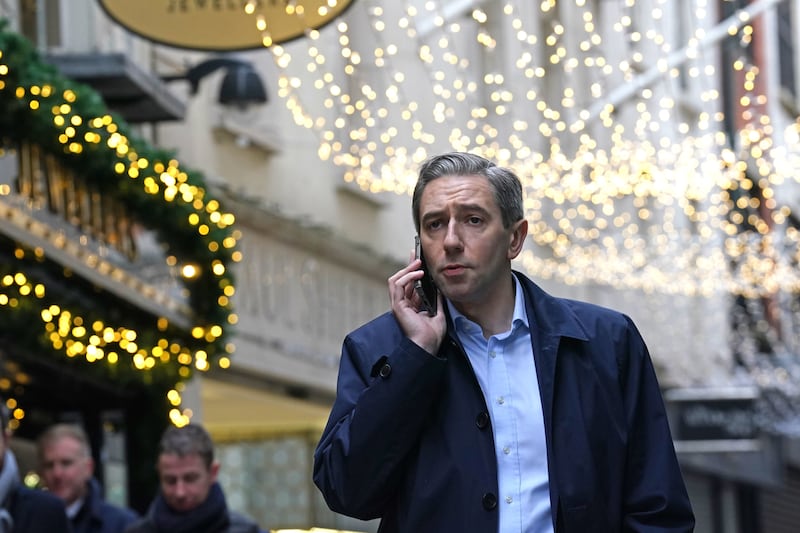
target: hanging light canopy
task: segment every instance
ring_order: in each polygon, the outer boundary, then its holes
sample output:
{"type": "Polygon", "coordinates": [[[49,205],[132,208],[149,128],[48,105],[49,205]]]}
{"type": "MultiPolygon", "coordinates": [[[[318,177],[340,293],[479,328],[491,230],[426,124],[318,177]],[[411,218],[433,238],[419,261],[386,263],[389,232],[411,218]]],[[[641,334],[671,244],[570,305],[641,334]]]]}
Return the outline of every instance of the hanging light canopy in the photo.
{"type": "Polygon", "coordinates": [[[606,10],[601,24],[598,4],[580,0],[565,6],[550,0],[536,4],[512,0],[488,3],[466,0],[390,3],[373,0],[360,3],[324,31],[308,28],[305,39],[269,47],[280,73],[277,91],[297,123],[319,135],[318,156],[344,168],[344,179],[371,193],[410,193],[419,163],[431,154],[452,150],[472,151],[514,168],[523,180],[533,248],[520,258],[531,274],[572,284],[596,282],[624,288],[676,291],[690,296],[724,292],[753,296],[800,289],[797,251],[800,241],[791,205],[779,202],[782,184],[800,181],[798,125],[771,119],[757,64],[747,59],[758,18],[775,7],[778,0],[759,0],[719,20],[711,19],[712,8],[701,1],[688,22],[673,18],[674,0],[656,0],[645,18],[637,15],[645,7],[632,0],[606,10]],[[722,92],[713,82],[724,70],[738,83],[734,106],[725,110],[722,92]],[[738,49],[727,64],[719,61],[718,48],[738,49]],[[672,37],[679,26],[686,36],[681,42],[672,37]]]}

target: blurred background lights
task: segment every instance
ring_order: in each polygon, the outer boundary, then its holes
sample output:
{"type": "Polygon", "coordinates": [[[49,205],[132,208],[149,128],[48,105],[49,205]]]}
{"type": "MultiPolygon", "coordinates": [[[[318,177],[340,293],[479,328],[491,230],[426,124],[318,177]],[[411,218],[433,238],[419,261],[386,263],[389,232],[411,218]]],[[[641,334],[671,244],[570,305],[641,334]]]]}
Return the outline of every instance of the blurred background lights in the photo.
{"type": "Polygon", "coordinates": [[[623,288],[661,290],[697,296],[717,291],[753,295],[800,288],[796,253],[799,235],[786,224],[795,217],[788,204],[780,204],[774,188],[799,179],[800,148],[797,123],[777,132],[768,118],[766,95],[759,93],[759,69],[749,61],[755,21],[776,6],[778,0],[761,0],[723,14],[702,0],[689,4],[676,0],[544,3],[455,0],[390,2],[361,1],[328,28],[307,31],[305,39],[269,47],[279,71],[279,94],[298,125],[314,131],[319,139],[318,156],[344,168],[344,179],[369,192],[407,194],[413,189],[419,163],[430,155],[449,150],[473,151],[515,169],[523,180],[533,245],[520,260],[529,273],[573,284],[597,282],[623,288]],[[740,98],[729,117],[713,78],[723,71],[742,72],[738,79],[740,98]],[[739,203],[742,192],[757,189],[760,203],[739,203]],[[717,49],[739,47],[728,64],[718,59],[717,49]],[[731,271],[728,263],[747,257],[748,267],[731,271]],[[767,233],[780,249],[765,241],[767,233]]]}
{"type": "MultiPolygon", "coordinates": [[[[474,152],[515,170],[523,182],[530,238],[516,266],[534,277],[577,287],[602,286],[620,290],[619,294],[654,294],[654,301],[713,302],[733,331],[721,331],[736,363],[746,370],[745,382],[780,390],[800,401],[800,333],[796,317],[800,315],[800,133],[797,73],[786,76],[784,63],[797,65],[796,53],[784,49],[797,38],[782,23],[792,14],[788,3],[774,0],[708,2],[704,0],[541,1],[407,0],[400,2],[361,0],[326,28],[306,31],[306,38],[275,45],[264,39],[277,69],[277,93],[296,123],[316,135],[318,157],[340,167],[345,182],[373,194],[411,194],[420,162],[432,155],[453,150],[474,152]]],[[[661,330],[681,329],[673,317],[665,316],[661,330]]],[[[800,407],[795,428],[800,435],[800,407]]]]}

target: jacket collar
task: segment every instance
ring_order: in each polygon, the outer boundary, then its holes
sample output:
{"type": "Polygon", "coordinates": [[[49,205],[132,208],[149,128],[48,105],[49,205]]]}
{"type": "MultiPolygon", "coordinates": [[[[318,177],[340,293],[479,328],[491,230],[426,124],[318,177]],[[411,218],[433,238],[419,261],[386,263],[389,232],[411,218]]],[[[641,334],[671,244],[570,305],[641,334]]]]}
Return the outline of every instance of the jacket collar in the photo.
{"type": "Polygon", "coordinates": [[[78,514],[87,513],[91,515],[94,520],[102,520],[102,511],[101,507],[102,503],[102,495],[103,491],[99,481],[93,477],[87,482],[87,491],[84,499],[82,508],[78,512],[78,514]]]}
{"type": "Polygon", "coordinates": [[[568,305],[566,300],[552,296],[520,272],[514,271],[525,292],[528,317],[533,323],[531,327],[532,331],[536,330],[541,334],[553,337],[568,337],[584,341],[588,340],[588,336],[583,325],[568,305]]]}

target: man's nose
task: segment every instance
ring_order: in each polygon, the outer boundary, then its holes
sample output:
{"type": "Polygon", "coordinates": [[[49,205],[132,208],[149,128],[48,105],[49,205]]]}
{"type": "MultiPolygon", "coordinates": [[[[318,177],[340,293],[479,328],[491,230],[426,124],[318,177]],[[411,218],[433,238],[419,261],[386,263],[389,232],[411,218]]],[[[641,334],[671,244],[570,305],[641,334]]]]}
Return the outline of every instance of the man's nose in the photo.
{"type": "Polygon", "coordinates": [[[460,233],[456,221],[452,220],[448,223],[444,240],[444,244],[445,248],[452,249],[456,249],[460,248],[462,243],[460,233]]]}

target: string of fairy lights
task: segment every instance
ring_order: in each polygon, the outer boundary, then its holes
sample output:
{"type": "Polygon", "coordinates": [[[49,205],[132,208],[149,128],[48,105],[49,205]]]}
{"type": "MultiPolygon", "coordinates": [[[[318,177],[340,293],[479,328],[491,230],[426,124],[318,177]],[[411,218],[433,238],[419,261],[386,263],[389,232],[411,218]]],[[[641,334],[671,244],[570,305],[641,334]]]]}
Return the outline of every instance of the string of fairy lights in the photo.
{"type": "MultiPolygon", "coordinates": [[[[778,189],[800,180],[797,122],[778,132],[769,119],[765,94],[759,93],[759,67],[747,61],[746,47],[753,41],[754,19],[776,4],[773,0],[757,2],[723,20],[707,2],[625,0],[599,13],[597,3],[575,0],[565,4],[546,0],[531,7],[528,2],[410,1],[394,4],[374,0],[357,3],[326,30],[309,29],[304,40],[269,46],[280,73],[279,92],[296,123],[319,134],[319,156],[344,168],[344,178],[369,192],[409,193],[419,163],[431,154],[452,149],[477,152],[515,169],[524,182],[533,247],[520,260],[531,274],[572,284],[597,282],[623,288],[677,291],[687,295],[705,295],[719,291],[756,297],[800,288],[800,271],[797,267],[798,232],[787,222],[794,216],[789,205],[779,203],[778,189]],[[742,80],[736,120],[745,125],[735,139],[724,134],[721,88],[708,81],[727,68],[742,80]],[[719,65],[714,49],[735,38],[742,52],[728,65],[719,65]]],[[[270,23],[261,21],[259,28],[268,37],[270,23]]],[[[286,3],[296,16],[296,1],[286,3]]]]}
{"type": "MultiPolygon", "coordinates": [[[[225,341],[227,329],[238,321],[230,302],[235,290],[229,265],[242,259],[236,245],[241,234],[232,228],[235,220],[203,187],[201,176],[182,168],[176,159],[162,158],[162,154],[126,133],[127,127],[105,112],[97,114],[97,96],[84,87],[77,88],[44,67],[27,42],[15,34],[0,31],[0,91],[5,117],[27,117],[10,125],[24,124],[43,135],[39,142],[56,146],[54,153],[63,153],[64,161],[91,153],[91,157],[81,160],[82,175],[116,185],[127,200],[148,214],[148,222],[181,239],[165,257],[165,268],[171,269],[179,283],[189,282],[200,293],[199,300],[184,291],[195,310],[187,315],[190,324],[174,326],[166,316],[155,317],[151,326],[125,324],[58,300],[59,290],[48,286],[48,281],[38,280],[25,267],[47,260],[46,248],[68,252],[70,243],[63,235],[31,220],[17,220],[21,212],[13,207],[13,193],[7,185],[0,187],[0,203],[6,224],[19,224],[31,232],[42,226],[35,236],[45,245],[32,248],[16,245],[12,262],[3,266],[0,276],[0,306],[7,326],[18,321],[28,337],[44,339],[52,352],[70,359],[138,375],[146,382],[148,373],[176,384],[166,390],[170,420],[178,426],[187,423],[193,413],[182,406],[181,393],[193,371],[207,371],[212,363],[228,368],[233,345],[225,341]]],[[[105,260],[100,253],[75,244],[72,254],[84,264],[121,283],[131,278],[139,289],[139,282],[105,260]]],[[[11,429],[25,417],[25,411],[13,396],[6,398],[12,413],[11,429]]],[[[0,379],[0,387],[7,391],[11,385],[7,377],[0,379]]],[[[24,385],[24,373],[19,373],[17,381],[24,385]]]]}
{"type": "MultiPolygon", "coordinates": [[[[619,289],[693,297],[728,295],[762,302],[768,299],[793,302],[800,289],[800,221],[794,209],[800,177],[800,123],[785,112],[767,73],[752,59],[755,40],[765,40],[780,0],[756,0],[723,13],[719,4],[701,0],[539,1],[409,0],[398,2],[362,0],[325,28],[308,28],[305,39],[275,44],[269,37],[269,20],[257,25],[278,69],[278,93],[297,125],[314,132],[319,139],[318,156],[342,168],[345,181],[374,194],[410,194],[419,164],[428,156],[451,150],[472,151],[514,169],[523,181],[531,241],[518,263],[533,276],[572,285],[599,284],[619,289]]],[[[762,386],[800,395],[800,365],[795,361],[749,357],[750,377],[762,386]]],[[[786,329],[783,340],[772,338],[776,352],[790,353],[800,347],[800,338],[786,329]]],[[[757,350],[751,343],[734,339],[740,350],[757,350]]],[[[763,316],[755,321],[758,332],[770,329],[763,316]]],[[[297,17],[296,0],[285,3],[297,17]]],[[[254,1],[247,12],[257,14],[254,1]]],[[[785,312],[796,315],[796,304],[785,312]]]]}

